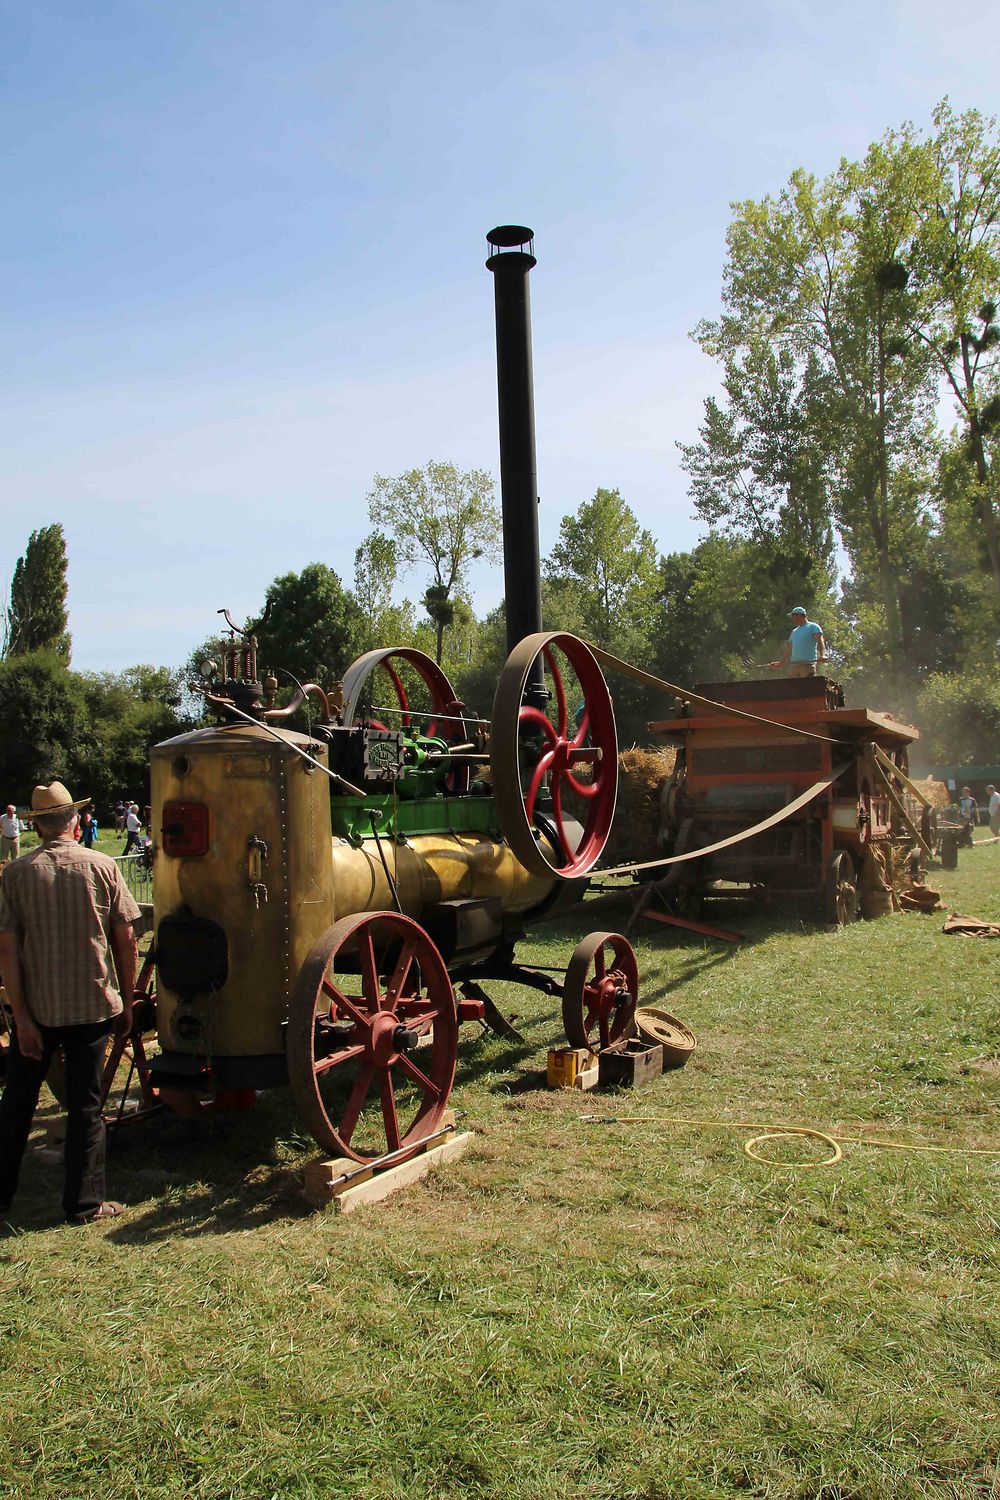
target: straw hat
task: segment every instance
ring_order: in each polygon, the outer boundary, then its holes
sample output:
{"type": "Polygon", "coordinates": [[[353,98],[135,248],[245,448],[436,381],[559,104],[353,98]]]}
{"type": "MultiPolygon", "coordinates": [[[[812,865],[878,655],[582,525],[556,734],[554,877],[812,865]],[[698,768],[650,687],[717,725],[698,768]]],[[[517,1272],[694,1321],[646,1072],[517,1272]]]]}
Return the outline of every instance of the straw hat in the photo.
{"type": "Polygon", "coordinates": [[[29,820],[37,815],[61,811],[69,808],[78,809],[88,804],[92,800],[88,797],[74,801],[65,785],[58,781],[54,781],[47,786],[37,785],[33,789],[31,801],[31,810],[28,816],[29,820]]]}

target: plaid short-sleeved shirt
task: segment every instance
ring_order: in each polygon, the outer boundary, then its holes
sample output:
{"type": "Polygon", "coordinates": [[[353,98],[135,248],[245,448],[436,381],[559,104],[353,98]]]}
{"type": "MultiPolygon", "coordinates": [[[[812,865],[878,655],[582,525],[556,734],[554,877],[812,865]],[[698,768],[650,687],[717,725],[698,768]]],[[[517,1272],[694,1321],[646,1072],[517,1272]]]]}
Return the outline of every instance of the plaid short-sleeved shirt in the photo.
{"type": "Polygon", "coordinates": [[[17,934],[25,997],[36,1023],[52,1026],[87,1024],[111,1018],[122,1010],[110,945],[111,928],[137,920],[141,913],[112,858],[59,837],[6,866],[0,885],[0,930],[17,934]]]}

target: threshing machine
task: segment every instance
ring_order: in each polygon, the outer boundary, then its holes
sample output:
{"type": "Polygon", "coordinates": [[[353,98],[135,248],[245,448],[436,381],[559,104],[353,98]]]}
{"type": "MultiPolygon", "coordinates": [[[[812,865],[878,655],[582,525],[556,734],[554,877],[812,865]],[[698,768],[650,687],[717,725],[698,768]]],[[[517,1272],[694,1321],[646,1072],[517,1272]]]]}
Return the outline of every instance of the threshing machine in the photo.
{"type": "Polygon", "coordinates": [[[681,700],[673,717],[650,724],[650,729],[678,747],[674,774],[664,793],[665,853],[686,858],[673,865],[663,881],[679,910],[696,918],[706,892],[727,893],[717,882],[757,889],[767,897],[805,898],[827,922],[844,924],[858,913],[858,882],[865,863],[877,850],[883,867],[894,842],[929,856],[934,842],[934,812],[907,775],[907,751],[919,731],[882,712],[845,706],[843,691],[829,679],[822,676],[779,680],[703,684],[681,700]]]}

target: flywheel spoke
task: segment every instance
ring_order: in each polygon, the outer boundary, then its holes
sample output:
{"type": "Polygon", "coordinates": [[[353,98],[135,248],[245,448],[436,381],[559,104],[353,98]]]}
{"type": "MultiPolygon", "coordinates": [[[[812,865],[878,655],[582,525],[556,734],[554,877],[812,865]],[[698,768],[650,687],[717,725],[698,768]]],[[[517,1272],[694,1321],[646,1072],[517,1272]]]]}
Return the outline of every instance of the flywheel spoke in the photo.
{"type": "Polygon", "coordinates": [[[402,710],[401,725],[407,728],[411,727],[411,719],[407,694],[402,679],[388,661],[383,661],[382,666],[393,683],[400,709],[402,710]]]}
{"type": "Polygon", "coordinates": [[[564,686],[559,668],[550,648],[546,647],[543,651],[543,657],[554,683],[558,713],[558,732],[561,738],[565,738],[567,731],[567,707],[564,686]]]}
{"type": "Polygon", "coordinates": [[[542,731],[551,744],[558,744],[560,736],[545,714],[537,708],[531,705],[522,705],[519,716],[519,725],[529,725],[542,731]]]}
{"type": "Polygon", "coordinates": [[[440,1097],[441,1090],[412,1060],[406,1053],[399,1053],[399,1063],[403,1069],[431,1098],[436,1099],[440,1097]]]}
{"type": "Polygon", "coordinates": [[[374,951],[371,929],[366,926],[358,937],[358,957],[361,974],[363,995],[372,1014],[381,1007],[382,997],[374,951]]]}
{"type": "Polygon", "coordinates": [[[386,1069],[379,1072],[379,1089],[389,1152],[399,1150],[401,1140],[395,1098],[390,1071],[386,1069]]]}
{"type": "Polygon", "coordinates": [[[343,1048],[326,1056],[316,1059],[315,1066],[315,1072],[317,1077],[321,1076],[346,1062],[363,1055],[367,1049],[362,1043],[343,1048]]]}
{"type": "Polygon", "coordinates": [[[370,1029],[371,1022],[368,1014],[358,1006],[356,997],[351,997],[335,986],[330,983],[325,977],[321,987],[324,993],[334,1000],[338,1007],[342,1008],[357,1023],[370,1029]]]}
{"type": "Polygon", "coordinates": [[[407,940],[403,946],[392,975],[387,986],[387,993],[381,1001],[386,1007],[391,1008],[392,1004],[387,996],[390,990],[395,1002],[405,995],[405,988],[413,962],[415,951],[415,946],[412,940],[407,940]]]}
{"type": "Polygon", "coordinates": [[[373,1062],[369,1061],[362,1064],[360,1068],[339,1125],[339,1134],[345,1145],[349,1145],[356,1125],[368,1093],[374,1070],[373,1062]]]}
{"type": "Polygon", "coordinates": [[[551,765],[555,754],[555,749],[553,748],[542,754],[534,770],[524,802],[526,814],[529,819],[533,818],[536,800],[543,778],[551,765]]]}
{"type": "Polygon", "coordinates": [[[571,773],[567,772],[563,777],[576,795],[589,799],[598,795],[600,788],[599,781],[584,783],[579,782],[571,773]]]}
{"type": "Polygon", "coordinates": [[[573,862],[573,852],[569,845],[563,823],[563,813],[561,803],[561,791],[560,782],[557,777],[552,784],[551,791],[553,810],[553,819],[559,844],[568,864],[573,862]]]}

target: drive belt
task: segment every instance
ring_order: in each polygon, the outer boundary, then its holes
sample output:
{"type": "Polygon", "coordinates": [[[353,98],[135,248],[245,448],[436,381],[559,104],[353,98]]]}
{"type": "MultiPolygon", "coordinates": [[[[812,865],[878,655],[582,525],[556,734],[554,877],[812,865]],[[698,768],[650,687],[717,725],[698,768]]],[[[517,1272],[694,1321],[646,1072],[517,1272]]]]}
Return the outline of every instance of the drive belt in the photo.
{"type": "Polygon", "coordinates": [[[830,773],[816,782],[792,801],[760,822],[707,846],[675,855],[644,862],[607,868],[595,868],[592,872],[593,876],[602,878],[606,876],[639,872],[673,865],[705,857],[750,839],[778,825],[806,807],[813,800],[831,787],[836,780],[850,767],[851,762],[845,761],[832,769],[830,773]]]}

